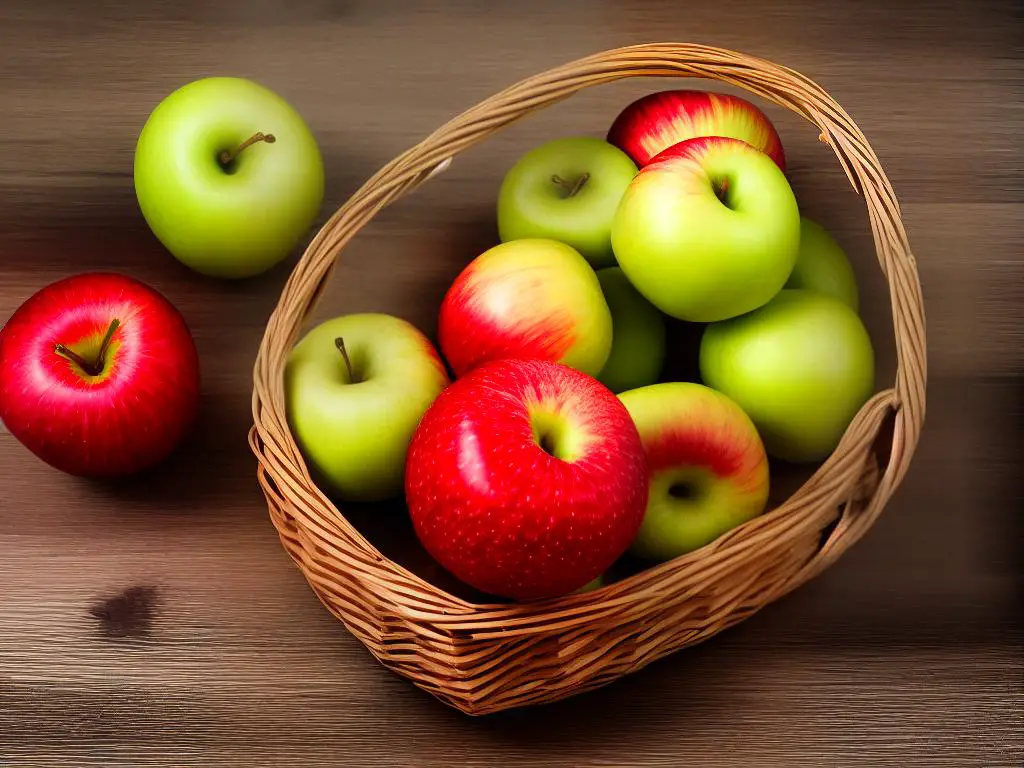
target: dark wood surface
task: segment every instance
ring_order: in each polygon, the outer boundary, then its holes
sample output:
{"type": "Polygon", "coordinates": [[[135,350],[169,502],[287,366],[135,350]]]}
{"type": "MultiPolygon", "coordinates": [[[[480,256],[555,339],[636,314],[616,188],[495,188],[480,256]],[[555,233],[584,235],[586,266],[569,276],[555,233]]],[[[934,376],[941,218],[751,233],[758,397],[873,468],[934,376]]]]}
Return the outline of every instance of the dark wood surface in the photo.
{"type": "MultiPolygon", "coordinates": [[[[145,478],[113,486],[76,481],[50,470],[0,432],[0,766],[708,766],[1014,766],[1024,761],[1021,633],[1015,610],[1021,572],[1020,462],[1024,211],[1021,176],[1021,26],[1011,3],[763,2],[704,4],[658,0],[533,2],[259,1],[93,2],[11,0],[0,7],[0,321],[43,284],[75,272],[114,268],[140,277],[171,296],[194,329],[205,370],[203,417],[194,437],[170,462],[145,478]],[[323,146],[329,177],[322,220],[374,170],[452,115],[525,75],[596,50],[649,40],[703,41],[765,56],[804,72],[827,87],[863,127],[896,185],[929,302],[930,417],[910,475],[873,531],[825,575],[731,631],[600,691],[543,708],[472,720],[448,709],[380,667],[321,607],[279,546],[254,477],[254,461],[246,444],[252,357],[289,265],[243,284],[220,283],[193,275],[164,252],[147,230],[134,201],[131,172],[134,141],[150,109],[170,90],[201,75],[232,74],[256,78],[280,92],[306,116],[323,146]]],[[[376,309],[406,316],[431,333],[440,295],[458,268],[494,239],[492,207],[500,175],[519,152],[555,134],[600,133],[625,101],[662,83],[631,81],[586,93],[518,125],[464,156],[446,173],[372,222],[346,252],[319,314],[376,309]]],[[[811,128],[775,110],[802,206],[834,230],[855,260],[885,376],[892,372],[885,286],[874,264],[864,208],[811,128]]]]}

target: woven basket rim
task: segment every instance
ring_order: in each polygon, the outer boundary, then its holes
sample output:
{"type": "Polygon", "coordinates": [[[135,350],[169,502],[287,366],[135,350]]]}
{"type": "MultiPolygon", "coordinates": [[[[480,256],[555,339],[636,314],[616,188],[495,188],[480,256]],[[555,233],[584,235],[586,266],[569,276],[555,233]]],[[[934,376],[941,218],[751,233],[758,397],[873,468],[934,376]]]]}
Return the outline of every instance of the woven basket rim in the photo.
{"type": "MultiPolygon", "coordinates": [[[[895,194],[870,144],[849,115],[815,82],[793,70],[753,56],[711,46],[670,42],[633,45],[592,54],[519,81],[457,116],[376,172],[317,232],[289,278],[268,323],[254,366],[252,449],[258,460],[258,476],[283,543],[323,603],[384,660],[385,649],[372,647],[381,615],[429,635],[472,640],[496,634],[505,638],[585,625],[628,608],[639,612],[668,600],[684,600],[700,581],[770,556],[783,557],[787,547],[830,522],[836,526],[823,544],[760,597],[765,605],[823,571],[867,531],[907,472],[924,421],[927,372],[924,309],[920,283],[895,194]],[[529,603],[476,603],[456,597],[385,557],[345,519],[344,514],[314,483],[286,421],[283,378],[285,360],[334,269],[339,252],[375,214],[446,167],[457,154],[511,123],[584,89],[628,77],[691,77],[715,80],[736,86],[803,117],[818,129],[820,140],[832,148],[853,188],[865,201],[880,267],[888,281],[896,343],[897,371],[894,385],[875,394],[858,413],[836,450],[792,496],[775,509],[735,529],[701,550],[647,569],[594,591],[529,603]],[[886,466],[873,466],[872,447],[887,418],[893,426],[886,466]],[[366,619],[357,607],[366,602],[366,619]]],[[[710,635],[750,614],[737,608],[711,628],[710,635]]]]}

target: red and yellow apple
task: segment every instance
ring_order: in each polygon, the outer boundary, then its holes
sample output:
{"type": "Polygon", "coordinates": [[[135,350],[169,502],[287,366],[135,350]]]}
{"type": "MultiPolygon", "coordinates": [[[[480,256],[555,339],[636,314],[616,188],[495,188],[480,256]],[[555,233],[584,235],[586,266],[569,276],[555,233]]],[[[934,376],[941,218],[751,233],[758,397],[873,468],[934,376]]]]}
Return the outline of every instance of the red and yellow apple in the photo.
{"type": "Polygon", "coordinates": [[[618,263],[635,288],[662,312],[684,321],[713,322],[744,314],[768,302],[784,286],[796,262],[800,238],[800,214],[795,196],[785,176],[767,155],[734,138],[711,137],[687,140],[664,151],[636,175],[624,195],[613,219],[611,238],[618,263]]]}
{"type": "Polygon", "coordinates": [[[474,259],[456,279],[444,297],[440,312],[438,330],[442,353],[458,377],[486,362],[508,358],[537,359],[559,362],[591,375],[599,373],[609,357],[612,341],[612,318],[595,272],[579,252],[567,245],[550,239],[520,239],[497,245],[474,259]]]}
{"type": "Polygon", "coordinates": [[[692,138],[718,136],[738,139],[769,155],[781,170],[785,171],[785,157],[781,141],[775,128],[763,111],[746,99],[729,94],[688,90],[668,90],[647,95],[631,103],[616,118],[608,132],[608,141],[628,154],[641,169],[658,154],[669,147],[692,138]]]}
{"type": "Polygon", "coordinates": [[[762,513],[769,494],[769,468],[764,447],[752,421],[736,403],[717,391],[697,383],[667,382],[632,390],[619,395],[639,430],[650,473],[650,493],[645,517],[630,550],[639,557],[660,562],[701,548],[730,530],[762,513]]]}
{"type": "Polygon", "coordinates": [[[64,472],[85,477],[108,478],[132,474],[158,464],[180,443],[195,420],[201,390],[198,353],[185,321],[172,304],[156,290],[127,276],[110,273],[85,273],[45,286],[21,305],[0,332],[0,417],[12,435],[42,460],[64,472]]]}
{"type": "Polygon", "coordinates": [[[598,577],[625,552],[641,524],[647,503],[648,475],[640,437],[627,410],[615,395],[593,378],[563,365],[541,360],[502,360],[481,365],[442,392],[423,416],[409,447],[404,487],[415,532],[430,554],[454,576],[484,592],[521,600],[565,595],[579,589],[598,577]]]}

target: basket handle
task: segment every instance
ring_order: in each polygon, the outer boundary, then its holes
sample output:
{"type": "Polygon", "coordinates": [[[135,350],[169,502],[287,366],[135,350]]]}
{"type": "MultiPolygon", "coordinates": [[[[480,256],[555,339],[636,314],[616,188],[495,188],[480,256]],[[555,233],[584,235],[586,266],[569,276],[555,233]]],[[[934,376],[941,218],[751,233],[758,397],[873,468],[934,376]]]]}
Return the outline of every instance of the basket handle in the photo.
{"type": "Polygon", "coordinates": [[[891,401],[896,417],[891,458],[869,510],[875,515],[904,476],[924,422],[926,377],[925,324],[921,287],[894,191],[868,141],[849,115],[819,85],[798,72],[759,58],[724,49],[693,44],[655,43],[624,47],[585,57],[520,81],[462,113],[375,173],[323,226],[310,243],[284,287],[261,342],[254,369],[253,411],[257,436],[282,471],[309,477],[286,423],[283,386],[283,367],[304,321],[318,299],[342,248],[381,210],[443,169],[458,154],[514,121],[563,100],[581,89],[632,77],[692,77],[716,80],[737,86],[804,117],[818,128],[821,140],[831,146],[855,191],[864,196],[880,265],[889,282],[898,365],[891,401]]]}

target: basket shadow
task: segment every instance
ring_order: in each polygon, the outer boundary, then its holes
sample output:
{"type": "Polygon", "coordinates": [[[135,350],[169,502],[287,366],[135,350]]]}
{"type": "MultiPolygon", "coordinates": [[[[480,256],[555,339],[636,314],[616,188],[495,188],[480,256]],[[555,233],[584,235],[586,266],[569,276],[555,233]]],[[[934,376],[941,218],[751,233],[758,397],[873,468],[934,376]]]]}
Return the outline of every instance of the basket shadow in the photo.
{"type": "Polygon", "coordinates": [[[478,728],[489,739],[503,746],[515,745],[518,749],[550,754],[551,750],[577,748],[582,734],[587,734],[588,743],[598,733],[601,741],[641,743],[650,736],[650,741],[663,729],[665,722],[690,722],[693,727],[702,722],[720,724],[744,689],[742,667],[727,657],[737,649],[729,642],[728,635],[743,629],[738,626],[717,636],[715,643],[704,643],[675,653],[597,689],[549,704],[501,711],[478,718],[478,728]],[[680,695],[683,690],[693,691],[693,696],[680,695]]]}

